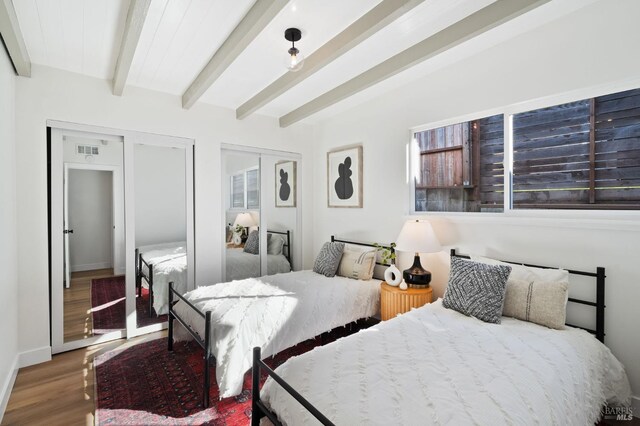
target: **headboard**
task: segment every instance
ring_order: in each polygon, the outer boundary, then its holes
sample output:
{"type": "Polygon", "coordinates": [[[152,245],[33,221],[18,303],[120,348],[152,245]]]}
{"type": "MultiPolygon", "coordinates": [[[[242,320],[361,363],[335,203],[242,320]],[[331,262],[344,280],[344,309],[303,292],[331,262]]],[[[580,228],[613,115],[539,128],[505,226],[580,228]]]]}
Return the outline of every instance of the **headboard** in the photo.
{"type": "MultiPolygon", "coordinates": [[[[566,323],[566,325],[577,328],[583,329],[595,335],[597,339],[604,343],[605,331],[604,317],[605,303],[605,280],[606,276],[604,267],[597,267],[595,272],[583,271],[567,269],[570,274],[592,277],[596,278],[596,302],[569,297],[568,302],[570,302],[594,307],[596,311],[596,328],[595,330],[566,323]]],[[[547,269],[559,269],[556,267],[535,265],[517,262],[501,260],[502,262],[519,265],[547,269]]],[[[470,256],[458,254],[455,249],[451,249],[450,253],[451,257],[457,257],[470,259],[470,256]]]]}
{"type": "Polygon", "coordinates": [[[291,232],[290,230],[284,231],[279,231],[267,230],[267,234],[276,234],[283,235],[286,237],[285,242],[283,246],[283,253],[289,262],[291,266],[292,270],[293,270],[292,256],[291,245],[291,240],[290,236],[291,232]]]}
{"type": "MultiPolygon", "coordinates": [[[[342,242],[342,243],[355,245],[368,247],[377,248],[375,243],[367,243],[358,241],[354,241],[338,238],[332,235],[331,238],[331,242],[342,242]]],[[[379,243],[378,247],[390,249],[392,253],[395,251],[394,248],[389,245],[380,245],[379,243]]],[[[376,255],[376,265],[383,266],[391,266],[387,263],[378,262],[376,255]]]]}

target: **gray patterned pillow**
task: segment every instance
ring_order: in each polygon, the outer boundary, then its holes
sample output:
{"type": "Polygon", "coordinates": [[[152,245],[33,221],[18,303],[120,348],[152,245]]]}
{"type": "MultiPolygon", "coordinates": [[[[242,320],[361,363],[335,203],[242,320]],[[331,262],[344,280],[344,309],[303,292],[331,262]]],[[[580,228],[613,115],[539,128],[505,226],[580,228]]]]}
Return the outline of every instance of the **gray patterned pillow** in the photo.
{"type": "Polygon", "coordinates": [[[335,275],[341,260],[344,248],[344,243],[338,242],[326,242],[320,251],[315,261],[313,271],[320,274],[330,277],[336,276],[335,275]]]}
{"type": "Polygon", "coordinates": [[[245,243],[244,249],[243,251],[247,253],[254,254],[259,254],[259,232],[256,230],[250,232],[245,243]]]}
{"type": "Polygon", "coordinates": [[[503,265],[490,265],[469,261],[456,257],[452,257],[450,274],[448,284],[443,301],[443,306],[457,311],[465,315],[474,317],[489,323],[500,323],[505,295],[507,281],[512,267],[503,265]]]}

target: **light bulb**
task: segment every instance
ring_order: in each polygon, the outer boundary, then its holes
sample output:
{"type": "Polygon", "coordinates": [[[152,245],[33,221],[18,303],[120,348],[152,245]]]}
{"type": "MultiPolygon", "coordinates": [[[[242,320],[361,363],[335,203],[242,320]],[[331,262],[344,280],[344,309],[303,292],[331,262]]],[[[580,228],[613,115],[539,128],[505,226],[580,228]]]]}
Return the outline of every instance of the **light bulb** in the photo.
{"type": "Polygon", "coordinates": [[[288,70],[292,72],[296,72],[303,68],[304,60],[304,56],[297,48],[293,47],[288,50],[289,55],[287,65],[288,70]]]}

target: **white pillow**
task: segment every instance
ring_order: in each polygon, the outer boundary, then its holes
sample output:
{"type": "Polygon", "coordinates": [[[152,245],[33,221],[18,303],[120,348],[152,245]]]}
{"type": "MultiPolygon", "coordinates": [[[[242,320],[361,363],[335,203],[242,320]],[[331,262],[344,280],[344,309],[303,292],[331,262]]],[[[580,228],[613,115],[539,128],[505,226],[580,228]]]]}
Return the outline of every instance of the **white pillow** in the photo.
{"type": "Polygon", "coordinates": [[[267,251],[268,255],[278,255],[283,253],[284,239],[281,235],[275,234],[268,234],[267,251]]]}
{"type": "Polygon", "coordinates": [[[567,270],[559,269],[549,269],[532,267],[516,264],[506,263],[494,259],[478,256],[471,256],[471,260],[491,265],[504,265],[511,266],[512,270],[507,283],[520,280],[529,282],[533,281],[569,283],[569,273],[567,270]]]}
{"type": "Polygon", "coordinates": [[[511,280],[507,284],[502,315],[538,324],[555,329],[563,329],[566,321],[566,306],[568,298],[568,283],[564,282],[549,282],[537,281],[511,280]]]}
{"type": "Polygon", "coordinates": [[[369,280],[373,277],[373,273],[376,262],[376,249],[373,250],[359,246],[346,244],[344,248],[343,255],[336,274],[342,276],[355,279],[365,280],[369,280]]]}

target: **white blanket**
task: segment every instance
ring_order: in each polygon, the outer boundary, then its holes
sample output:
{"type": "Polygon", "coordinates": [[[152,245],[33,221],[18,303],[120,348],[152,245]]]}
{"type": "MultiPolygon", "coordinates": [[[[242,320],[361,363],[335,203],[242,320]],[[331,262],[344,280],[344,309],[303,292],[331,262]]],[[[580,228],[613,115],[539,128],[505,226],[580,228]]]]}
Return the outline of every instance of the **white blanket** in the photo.
{"type": "MultiPolygon", "coordinates": [[[[585,331],[576,329],[555,330],[509,318],[502,318],[502,324],[488,324],[445,308],[437,302],[291,359],[275,371],[337,425],[508,425],[586,425],[595,423],[605,400],[619,402],[630,397],[630,387],[623,367],[606,347],[585,331]]],[[[287,394],[282,388],[269,378],[262,389],[263,399],[286,425],[319,424],[316,420],[287,394]]]]}
{"type": "MultiPolygon", "coordinates": [[[[212,351],[216,359],[216,377],[221,397],[229,397],[241,393],[244,373],[252,366],[252,347],[260,346],[265,358],[336,327],[345,325],[358,319],[373,316],[378,312],[380,280],[361,281],[340,277],[329,278],[311,271],[298,271],[201,287],[187,293],[185,297],[203,312],[212,311],[212,351]]],[[[176,312],[197,330],[201,337],[204,333],[204,320],[183,303],[178,303],[175,308],[176,312]]],[[[175,340],[184,340],[190,337],[182,327],[175,327],[175,340]]]]}
{"type": "MultiPolygon", "coordinates": [[[[153,307],[157,315],[162,315],[168,313],[168,283],[174,281],[174,288],[181,294],[187,291],[187,265],[186,242],[175,242],[149,246],[139,247],[138,249],[144,260],[153,266],[153,307]]],[[[143,285],[147,284],[143,281],[143,285]]]]}
{"type": "Polygon", "coordinates": [[[230,248],[226,250],[226,281],[238,280],[253,277],[257,277],[263,275],[272,275],[278,273],[282,273],[291,271],[291,266],[286,257],[282,254],[275,255],[267,254],[267,274],[261,273],[260,264],[260,256],[258,255],[244,252],[242,248],[230,248]]]}

